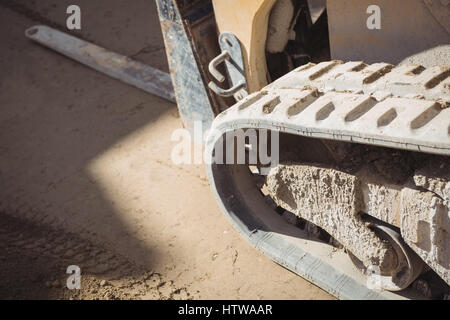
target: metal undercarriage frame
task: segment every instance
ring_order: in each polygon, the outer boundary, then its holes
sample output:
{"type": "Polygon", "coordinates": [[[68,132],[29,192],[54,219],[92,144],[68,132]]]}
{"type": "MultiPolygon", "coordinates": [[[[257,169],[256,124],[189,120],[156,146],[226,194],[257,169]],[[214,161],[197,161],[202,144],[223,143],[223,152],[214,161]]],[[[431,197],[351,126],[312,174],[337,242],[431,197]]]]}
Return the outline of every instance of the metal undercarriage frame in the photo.
{"type": "MultiPolygon", "coordinates": [[[[217,48],[217,40],[213,23],[208,22],[213,18],[211,4],[204,5],[189,11],[174,0],[156,0],[163,35],[165,43],[171,76],[179,111],[185,127],[192,131],[196,121],[200,122],[203,130],[208,130],[215,116],[219,111],[215,98],[209,90],[207,86],[209,79],[204,67],[206,63],[205,59],[209,60],[210,51],[215,55],[214,44],[217,48]],[[213,45],[199,48],[199,42],[193,39],[196,27],[204,37],[203,41],[208,44],[208,37],[215,37],[213,45]],[[198,53],[203,49],[202,55],[198,53]]],[[[195,141],[202,144],[202,141],[195,141]]]]}

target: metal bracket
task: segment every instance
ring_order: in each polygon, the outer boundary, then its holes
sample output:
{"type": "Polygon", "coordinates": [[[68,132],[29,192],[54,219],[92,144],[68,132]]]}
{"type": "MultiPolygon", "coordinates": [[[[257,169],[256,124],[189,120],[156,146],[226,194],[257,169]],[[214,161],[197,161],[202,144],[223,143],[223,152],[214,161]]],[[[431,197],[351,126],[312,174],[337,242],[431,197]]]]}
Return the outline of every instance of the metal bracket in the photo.
{"type": "Polygon", "coordinates": [[[219,43],[222,53],[211,61],[209,65],[209,73],[219,82],[224,82],[225,78],[217,69],[218,64],[225,62],[227,71],[232,87],[228,89],[223,89],[219,87],[212,80],[208,85],[211,90],[217,94],[225,97],[234,96],[235,99],[239,101],[248,95],[245,74],[245,70],[241,45],[238,39],[234,34],[226,32],[221,34],[219,37],[219,43]]]}

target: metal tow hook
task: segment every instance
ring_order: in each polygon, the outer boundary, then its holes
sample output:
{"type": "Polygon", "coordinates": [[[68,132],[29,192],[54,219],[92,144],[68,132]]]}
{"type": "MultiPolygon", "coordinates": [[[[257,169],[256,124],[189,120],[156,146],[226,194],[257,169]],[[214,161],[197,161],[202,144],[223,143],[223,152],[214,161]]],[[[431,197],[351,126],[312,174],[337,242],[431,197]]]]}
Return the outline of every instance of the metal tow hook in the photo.
{"type": "Polygon", "coordinates": [[[208,68],[211,75],[220,83],[224,82],[225,76],[217,70],[217,66],[224,62],[225,62],[226,67],[232,87],[228,89],[223,89],[218,86],[212,80],[208,85],[211,90],[217,94],[225,97],[234,96],[236,100],[240,100],[249,94],[246,90],[247,86],[245,76],[243,59],[240,41],[231,33],[222,33],[219,38],[219,43],[222,53],[210,62],[208,68]]]}

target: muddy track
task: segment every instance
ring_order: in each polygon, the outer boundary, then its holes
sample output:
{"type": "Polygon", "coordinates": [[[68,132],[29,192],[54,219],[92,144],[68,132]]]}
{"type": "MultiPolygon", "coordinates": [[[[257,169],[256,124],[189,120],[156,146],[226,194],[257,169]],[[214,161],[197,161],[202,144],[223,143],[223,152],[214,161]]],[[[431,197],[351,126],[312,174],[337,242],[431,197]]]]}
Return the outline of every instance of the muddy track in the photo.
{"type": "Polygon", "coordinates": [[[190,299],[191,295],[186,288],[176,288],[171,281],[166,281],[161,274],[140,267],[132,263],[122,256],[112,253],[103,247],[92,243],[73,234],[47,227],[35,225],[20,219],[9,216],[5,214],[0,214],[0,299],[190,299]],[[65,273],[69,265],[78,265],[81,270],[81,289],[69,290],[66,286],[67,279],[70,275],[65,273]]]}

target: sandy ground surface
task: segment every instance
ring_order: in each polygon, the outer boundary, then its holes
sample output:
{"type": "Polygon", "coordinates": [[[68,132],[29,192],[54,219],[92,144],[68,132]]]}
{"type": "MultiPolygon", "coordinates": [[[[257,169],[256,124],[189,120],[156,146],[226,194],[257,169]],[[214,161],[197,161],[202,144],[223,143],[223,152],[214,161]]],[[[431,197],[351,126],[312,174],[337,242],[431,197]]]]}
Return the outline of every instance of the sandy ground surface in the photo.
{"type": "MultiPolygon", "coordinates": [[[[109,78],[27,40],[23,34],[25,29],[36,24],[48,24],[65,27],[66,7],[74,1],[45,0],[39,1],[0,1],[0,107],[0,243],[0,298],[149,299],[326,299],[333,298],[320,289],[276,264],[255,250],[234,231],[216,204],[201,165],[175,166],[169,158],[174,143],[170,139],[172,132],[182,126],[175,105],[109,78]],[[70,265],[80,265],[82,276],[82,290],[70,291],[65,288],[66,268],[70,265]]],[[[82,10],[82,31],[72,33],[122,54],[130,56],[167,72],[167,64],[154,0],[116,0],[100,1],[78,0],[82,10]]]]}

